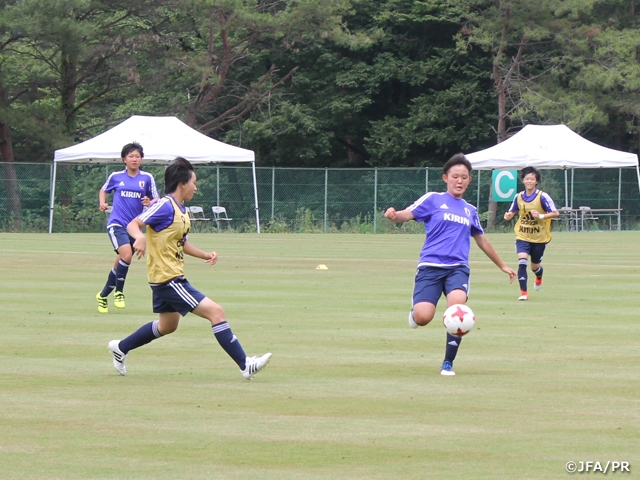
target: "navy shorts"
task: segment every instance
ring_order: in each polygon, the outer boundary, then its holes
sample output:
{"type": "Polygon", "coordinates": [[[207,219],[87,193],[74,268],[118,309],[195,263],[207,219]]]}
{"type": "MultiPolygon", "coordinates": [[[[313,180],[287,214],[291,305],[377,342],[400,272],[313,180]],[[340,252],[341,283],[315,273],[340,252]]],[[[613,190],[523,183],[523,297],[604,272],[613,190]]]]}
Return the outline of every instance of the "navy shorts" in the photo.
{"type": "Polygon", "coordinates": [[[112,225],[107,228],[107,232],[110,240],[116,253],[121,246],[128,244],[133,248],[133,244],[135,240],[130,236],[125,228],[121,226],[117,225],[112,225]]]}
{"type": "Polygon", "coordinates": [[[183,277],[177,277],[163,284],[152,284],[151,288],[153,292],[153,313],[167,313],[178,312],[183,316],[193,311],[196,307],[206,296],[196,289],[183,277]]]}
{"type": "Polygon", "coordinates": [[[445,268],[426,266],[421,266],[416,273],[413,296],[413,305],[422,302],[427,302],[437,306],[438,301],[443,293],[446,295],[456,289],[460,289],[466,292],[468,297],[470,270],[468,266],[458,266],[449,268],[445,268]]]}
{"type": "Polygon", "coordinates": [[[535,264],[541,263],[546,246],[546,243],[534,243],[521,240],[516,240],[516,253],[525,253],[531,257],[531,262],[535,264]]]}

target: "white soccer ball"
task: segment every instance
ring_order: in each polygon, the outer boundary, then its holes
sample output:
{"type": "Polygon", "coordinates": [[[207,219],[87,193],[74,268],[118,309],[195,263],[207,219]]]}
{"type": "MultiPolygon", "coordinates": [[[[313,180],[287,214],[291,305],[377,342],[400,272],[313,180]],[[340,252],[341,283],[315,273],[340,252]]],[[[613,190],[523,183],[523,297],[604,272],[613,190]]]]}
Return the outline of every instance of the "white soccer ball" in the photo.
{"type": "Polygon", "coordinates": [[[449,334],[456,336],[461,337],[467,334],[474,328],[475,322],[475,315],[469,307],[463,304],[456,304],[451,306],[444,312],[443,319],[443,324],[449,334]]]}

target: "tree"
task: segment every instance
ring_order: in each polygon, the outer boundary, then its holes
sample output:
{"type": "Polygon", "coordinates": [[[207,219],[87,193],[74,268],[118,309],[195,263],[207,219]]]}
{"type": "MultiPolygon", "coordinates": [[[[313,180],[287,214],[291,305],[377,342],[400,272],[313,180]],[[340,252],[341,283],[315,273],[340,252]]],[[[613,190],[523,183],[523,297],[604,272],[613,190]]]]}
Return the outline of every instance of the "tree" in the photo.
{"type": "Polygon", "coordinates": [[[541,117],[559,123],[564,123],[580,133],[587,133],[600,143],[619,149],[638,150],[640,130],[640,49],[640,34],[635,27],[636,21],[633,1],[606,0],[591,4],[582,5],[580,10],[565,13],[573,19],[580,19],[571,30],[558,37],[562,54],[554,63],[556,67],[544,78],[540,80],[538,92],[526,92],[523,96],[529,110],[534,111],[541,117]]]}
{"type": "Polygon", "coordinates": [[[352,1],[353,9],[343,20],[345,35],[337,39],[322,39],[302,46],[289,54],[284,61],[300,67],[289,90],[288,106],[278,111],[257,112],[243,127],[243,136],[270,164],[344,167],[440,165],[450,156],[480,141],[486,141],[487,134],[484,130],[492,100],[488,93],[489,79],[482,77],[486,55],[481,50],[457,52],[454,37],[461,27],[461,13],[444,2],[415,2],[407,0],[389,0],[381,2],[352,1]]]}
{"type": "Polygon", "coordinates": [[[199,129],[202,133],[221,135],[233,124],[247,118],[256,107],[271,100],[274,91],[289,82],[297,69],[295,65],[285,68],[277,60],[301,44],[327,32],[331,34],[339,27],[340,13],[348,7],[348,0],[311,0],[304,2],[285,0],[262,1],[218,0],[198,0],[166,18],[156,31],[159,40],[167,49],[165,68],[181,74],[178,84],[188,92],[184,106],[186,123],[199,129]]]}
{"type": "Polygon", "coordinates": [[[55,82],[52,87],[58,95],[60,112],[65,130],[68,134],[75,134],[78,114],[82,110],[128,83],[125,72],[118,68],[123,62],[122,58],[131,51],[135,40],[144,29],[142,15],[146,9],[156,7],[152,2],[129,2],[121,0],[68,0],[62,1],[40,0],[19,0],[12,8],[15,17],[21,20],[20,28],[25,32],[25,42],[30,49],[23,54],[28,55],[48,69],[55,82]]]}
{"type": "Polygon", "coordinates": [[[127,41],[138,32],[136,14],[142,10],[145,2],[110,2],[74,0],[55,1],[49,0],[17,0],[0,2],[3,14],[0,20],[0,155],[5,171],[10,210],[15,228],[19,228],[22,215],[17,176],[13,163],[17,151],[21,160],[49,158],[52,151],[77,133],[77,120],[80,112],[123,85],[127,80],[115,67],[117,58],[130,45],[127,41]]]}
{"type": "Polygon", "coordinates": [[[385,3],[376,18],[385,31],[384,50],[376,58],[376,63],[383,62],[378,70],[388,77],[380,82],[382,94],[398,91],[400,95],[385,95],[389,101],[395,97],[398,101],[384,117],[373,122],[367,141],[367,149],[373,156],[371,163],[382,166],[425,165],[442,165],[452,154],[470,149],[474,144],[487,140],[483,125],[489,120],[491,96],[488,92],[489,83],[483,72],[487,65],[487,56],[480,50],[456,50],[455,38],[461,28],[461,21],[467,13],[466,6],[439,1],[415,2],[393,0],[385,3]]]}
{"type": "MultiPolygon", "coordinates": [[[[497,102],[497,123],[495,129],[498,144],[507,139],[508,130],[514,120],[522,122],[525,111],[523,100],[524,92],[537,92],[537,79],[546,75],[556,67],[559,59],[557,37],[571,26],[562,12],[563,0],[543,0],[536,2],[525,0],[473,0],[468,3],[471,7],[464,26],[457,37],[459,48],[468,50],[477,45],[492,56],[491,76],[497,102]]],[[[495,226],[497,205],[489,195],[489,213],[488,228],[495,226]]]]}
{"type": "Polygon", "coordinates": [[[7,195],[9,202],[9,210],[12,216],[14,230],[20,230],[22,213],[17,175],[14,164],[14,153],[10,122],[10,105],[28,90],[22,89],[11,93],[5,86],[5,72],[8,61],[7,52],[17,43],[21,40],[22,36],[19,32],[13,31],[8,24],[3,21],[0,24],[0,160],[3,165],[7,195]]]}

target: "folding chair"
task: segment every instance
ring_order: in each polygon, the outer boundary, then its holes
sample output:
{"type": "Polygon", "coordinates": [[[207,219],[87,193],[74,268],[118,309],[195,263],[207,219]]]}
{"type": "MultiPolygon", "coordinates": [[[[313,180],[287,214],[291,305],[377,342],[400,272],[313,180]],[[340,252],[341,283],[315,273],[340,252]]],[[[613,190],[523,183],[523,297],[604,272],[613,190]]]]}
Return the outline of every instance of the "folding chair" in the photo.
{"type": "Polygon", "coordinates": [[[200,222],[206,222],[210,221],[210,218],[205,217],[204,211],[202,207],[198,206],[191,206],[186,208],[188,209],[190,220],[193,227],[194,232],[198,232],[197,224],[200,222]]]}
{"type": "Polygon", "coordinates": [[[212,206],[213,217],[213,221],[217,224],[216,225],[218,232],[220,232],[220,222],[226,222],[230,232],[231,230],[230,222],[234,219],[227,217],[226,208],[221,206],[212,206]]]}
{"type": "Polygon", "coordinates": [[[589,206],[580,206],[579,209],[581,212],[581,218],[582,228],[580,229],[584,230],[586,222],[598,220],[598,217],[594,215],[589,206]]]}
{"type": "Polygon", "coordinates": [[[562,225],[564,224],[567,231],[574,231],[578,229],[578,219],[577,214],[573,208],[569,207],[561,207],[559,210],[560,214],[559,217],[553,218],[560,223],[560,230],[562,230],[562,225]]]}

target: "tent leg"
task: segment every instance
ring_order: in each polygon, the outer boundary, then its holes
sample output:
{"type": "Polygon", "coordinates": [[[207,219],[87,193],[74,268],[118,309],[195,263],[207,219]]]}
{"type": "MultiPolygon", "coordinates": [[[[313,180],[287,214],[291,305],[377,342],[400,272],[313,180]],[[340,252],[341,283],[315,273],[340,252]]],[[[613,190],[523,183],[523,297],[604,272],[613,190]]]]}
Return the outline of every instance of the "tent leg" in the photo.
{"type": "Polygon", "coordinates": [[[51,234],[52,232],[52,226],[54,209],[55,189],[56,181],[57,165],[55,160],[53,164],[53,169],[51,186],[50,191],[51,191],[50,204],[49,227],[48,233],[51,234]]]}
{"type": "Polygon", "coordinates": [[[255,160],[252,164],[253,179],[254,189],[255,211],[256,213],[256,224],[257,232],[259,235],[260,231],[260,227],[259,210],[258,199],[257,180],[256,175],[255,160]]]}

